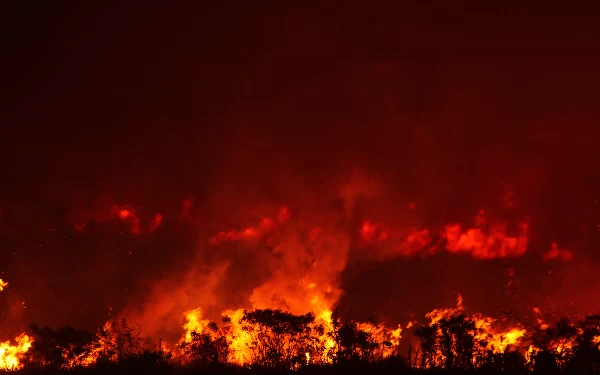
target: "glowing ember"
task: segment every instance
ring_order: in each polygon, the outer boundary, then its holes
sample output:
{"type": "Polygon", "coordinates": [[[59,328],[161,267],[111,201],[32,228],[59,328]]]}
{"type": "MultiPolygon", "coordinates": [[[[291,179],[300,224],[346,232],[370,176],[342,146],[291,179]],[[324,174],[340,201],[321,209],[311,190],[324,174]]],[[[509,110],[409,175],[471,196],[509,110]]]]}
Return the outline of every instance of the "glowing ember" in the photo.
{"type": "Polygon", "coordinates": [[[2,291],[7,287],[9,283],[4,281],[1,278],[0,281],[0,291],[2,291]]]}

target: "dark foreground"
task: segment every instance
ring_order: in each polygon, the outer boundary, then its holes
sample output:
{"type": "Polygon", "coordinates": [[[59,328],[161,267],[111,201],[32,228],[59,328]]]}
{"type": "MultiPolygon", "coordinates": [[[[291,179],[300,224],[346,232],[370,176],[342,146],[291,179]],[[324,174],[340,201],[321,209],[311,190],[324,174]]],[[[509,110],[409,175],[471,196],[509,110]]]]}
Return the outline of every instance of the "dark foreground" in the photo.
{"type": "Polygon", "coordinates": [[[506,363],[468,369],[427,369],[409,368],[404,360],[397,358],[374,364],[349,363],[332,366],[307,366],[294,370],[288,370],[261,368],[256,367],[250,368],[243,368],[235,366],[221,365],[197,366],[187,366],[168,364],[157,365],[148,363],[112,364],[101,365],[90,368],[60,369],[27,367],[16,371],[0,371],[15,374],[32,374],[51,375],[55,374],[92,375],[125,374],[138,373],[152,375],[165,375],[169,374],[178,375],[207,374],[238,375],[255,375],[286,374],[309,375],[366,374],[464,374],[482,375],[495,374],[533,374],[537,375],[582,374],[600,374],[599,368],[591,363],[583,363],[577,368],[566,369],[546,364],[538,364],[532,368],[506,363]]]}

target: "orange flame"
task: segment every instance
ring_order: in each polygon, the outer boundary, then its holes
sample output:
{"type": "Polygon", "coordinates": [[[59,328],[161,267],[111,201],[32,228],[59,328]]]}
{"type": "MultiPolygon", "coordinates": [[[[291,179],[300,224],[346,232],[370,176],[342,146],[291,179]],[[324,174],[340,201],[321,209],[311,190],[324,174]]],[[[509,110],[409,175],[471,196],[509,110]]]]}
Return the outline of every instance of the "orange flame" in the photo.
{"type": "MultiPolygon", "coordinates": [[[[467,253],[477,259],[489,259],[521,256],[526,253],[528,242],[528,225],[525,221],[519,224],[519,234],[515,236],[507,235],[507,223],[498,223],[490,225],[484,211],[480,210],[475,219],[475,227],[464,229],[462,224],[456,223],[446,225],[441,232],[441,237],[446,240],[445,249],[452,253],[467,253]]],[[[389,251],[393,255],[413,256],[418,254],[427,255],[437,252],[440,244],[434,244],[431,235],[431,231],[427,229],[414,230],[410,233],[401,235],[401,231],[393,231],[381,224],[368,220],[364,220],[359,230],[363,244],[372,244],[392,241],[393,250],[389,251]]]]}
{"type": "Polygon", "coordinates": [[[15,338],[16,344],[12,345],[10,341],[7,341],[0,343],[0,369],[5,370],[16,370],[22,368],[23,366],[21,361],[31,346],[33,341],[29,336],[24,333],[15,338]]]}
{"type": "Polygon", "coordinates": [[[447,241],[446,247],[448,251],[455,253],[465,252],[470,253],[475,259],[489,259],[509,257],[517,257],[522,255],[527,251],[528,237],[528,227],[527,223],[523,222],[519,224],[519,230],[520,232],[518,236],[510,236],[506,234],[506,224],[499,224],[490,228],[488,232],[482,228],[487,222],[483,216],[483,211],[481,211],[476,220],[477,227],[467,229],[463,231],[461,224],[450,224],[446,226],[443,234],[447,241]]]}

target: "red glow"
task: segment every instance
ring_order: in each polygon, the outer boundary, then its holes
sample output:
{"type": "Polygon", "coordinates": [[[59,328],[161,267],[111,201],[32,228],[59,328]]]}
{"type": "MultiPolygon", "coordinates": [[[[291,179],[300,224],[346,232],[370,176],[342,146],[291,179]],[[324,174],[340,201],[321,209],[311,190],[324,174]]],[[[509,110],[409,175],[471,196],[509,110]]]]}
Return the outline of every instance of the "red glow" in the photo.
{"type": "Polygon", "coordinates": [[[129,210],[125,209],[121,209],[120,211],[119,209],[119,217],[123,220],[128,219],[126,218],[130,217],[131,213],[129,210]]]}
{"type": "Polygon", "coordinates": [[[558,243],[552,243],[550,250],[543,255],[543,260],[547,262],[548,261],[554,259],[558,259],[565,262],[569,262],[573,260],[573,254],[570,250],[566,249],[559,248],[558,243]]]}

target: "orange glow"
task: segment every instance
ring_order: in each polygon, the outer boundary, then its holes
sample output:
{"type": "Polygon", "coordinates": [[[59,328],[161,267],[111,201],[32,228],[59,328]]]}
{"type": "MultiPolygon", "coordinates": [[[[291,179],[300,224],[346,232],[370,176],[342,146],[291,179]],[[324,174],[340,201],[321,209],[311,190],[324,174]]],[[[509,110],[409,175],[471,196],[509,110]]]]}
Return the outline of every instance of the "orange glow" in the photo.
{"type": "Polygon", "coordinates": [[[503,328],[497,325],[498,321],[490,317],[486,317],[476,313],[473,317],[476,323],[476,327],[482,331],[481,333],[475,336],[479,341],[487,340],[487,348],[491,350],[495,353],[503,353],[510,346],[518,344],[524,337],[527,331],[520,326],[503,328]]]}
{"type": "Polygon", "coordinates": [[[462,295],[459,294],[457,297],[457,306],[454,308],[435,309],[425,315],[426,318],[430,320],[430,325],[436,324],[441,320],[450,318],[450,317],[462,314],[464,310],[463,304],[463,300],[462,295]]]}
{"type": "MultiPolygon", "coordinates": [[[[528,224],[524,222],[518,224],[518,235],[508,235],[507,223],[495,222],[492,226],[482,209],[475,218],[475,227],[464,229],[462,224],[455,223],[446,225],[441,232],[441,237],[445,239],[445,249],[452,253],[466,253],[477,259],[487,259],[517,257],[524,255],[527,250],[528,240],[528,224]]],[[[409,232],[405,229],[401,230],[392,230],[382,224],[368,220],[364,220],[359,229],[360,237],[364,244],[369,245],[380,243],[387,243],[386,248],[391,246],[392,250],[385,250],[388,256],[393,254],[407,256],[420,255],[430,255],[437,252],[442,244],[433,242],[431,229],[419,229],[409,232]]]]}
{"type": "Polygon", "coordinates": [[[22,368],[23,366],[21,361],[31,346],[33,341],[30,337],[23,333],[15,338],[16,345],[12,345],[10,341],[7,341],[0,343],[0,370],[16,370],[22,368]]]}
{"type": "MultiPolygon", "coordinates": [[[[343,353],[339,328],[349,329],[369,345],[356,350],[359,356],[382,359],[400,354],[403,336],[413,340],[416,330],[426,327],[436,340],[448,335],[467,334],[474,340],[474,362],[483,358],[485,353],[501,353],[515,349],[530,357],[540,348],[531,345],[530,333],[518,322],[467,311],[461,295],[457,296],[456,306],[435,309],[426,314],[422,325],[414,316],[410,321],[393,321],[394,316],[386,316],[386,324],[341,319],[334,313],[343,295],[342,278],[354,245],[361,250],[360,255],[370,260],[383,261],[392,257],[424,257],[446,252],[465,255],[478,260],[517,257],[526,254],[529,238],[529,223],[497,219],[482,209],[467,224],[452,222],[426,228],[401,206],[399,218],[395,218],[383,211],[354,213],[359,198],[379,195],[378,185],[367,179],[357,179],[341,190],[345,206],[333,214],[328,210],[310,212],[306,209],[291,210],[288,205],[266,206],[251,210],[247,218],[235,218],[229,226],[201,238],[212,254],[220,255],[232,251],[256,251],[259,282],[246,290],[244,299],[229,300],[221,295],[221,289],[229,287],[229,270],[239,266],[227,259],[206,268],[194,267],[180,280],[157,287],[145,309],[132,308],[120,313],[119,317],[142,324],[155,330],[150,334],[161,334],[162,322],[168,322],[169,341],[161,346],[178,361],[185,363],[194,360],[193,345],[222,345],[222,361],[243,366],[253,365],[265,359],[261,340],[274,340],[286,354],[301,358],[303,364],[333,364],[343,353]],[[289,332],[274,334],[273,326],[248,319],[248,314],[257,311],[296,317],[309,316],[308,330],[293,334],[289,332]],[[310,345],[300,349],[297,338],[301,333],[310,345]]],[[[73,348],[63,349],[64,368],[91,367],[101,360],[120,361],[114,349],[123,342],[124,332],[118,323],[109,320],[82,351],[75,354],[73,348]]],[[[145,216],[129,206],[115,206],[108,217],[127,226],[133,234],[150,234],[164,222],[161,213],[145,216]]],[[[19,336],[16,345],[3,344],[4,367],[18,367],[31,344],[29,336],[19,336]]],[[[572,253],[554,244],[543,260],[559,259],[566,261],[572,259],[572,253]]],[[[561,354],[572,350],[574,344],[568,340],[557,339],[551,342],[551,349],[561,354]]],[[[173,217],[191,223],[191,200],[183,201],[183,212],[173,217]]],[[[437,346],[437,362],[422,366],[444,366],[444,356],[452,357],[437,346]]],[[[533,309],[538,327],[544,329],[551,326],[542,319],[539,309],[533,309]]],[[[509,268],[509,285],[514,282],[515,269],[509,268]]],[[[407,209],[416,210],[416,203],[410,202],[407,209]]],[[[0,291],[9,284],[0,279],[0,291]]],[[[296,370],[301,364],[293,363],[289,367],[296,370]]]]}
{"type": "Polygon", "coordinates": [[[0,291],[2,291],[7,287],[9,283],[4,281],[1,278],[0,281],[0,291]]]}
{"type": "Polygon", "coordinates": [[[218,246],[225,242],[233,242],[237,241],[259,239],[275,230],[289,219],[289,213],[288,208],[284,206],[279,211],[277,215],[277,220],[274,220],[268,217],[264,217],[255,225],[240,230],[232,229],[228,231],[221,231],[209,239],[209,244],[213,246],[218,246]]]}
{"type": "MultiPolygon", "coordinates": [[[[517,347],[524,351],[526,350],[521,346],[527,332],[519,323],[509,324],[490,317],[484,316],[480,313],[476,313],[470,316],[465,314],[465,308],[463,304],[462,296],[459,295],[457,299],[457,306],[450,308],[436,309],[425,315],[430,321],[428,326],[437,327],[435,334],[436,340],[441,340],[445,342],[456,334],[451,332],[460,332],[461,329],[453,325],[460,321],[452,321],[462,316],[466,317],[467,322],[472,322],[472,327],[468,324],[461,326],[465,329],[467,329],[466,334],[470,335],[474,340],[473,354],[476,356],[472,359],[474,364],[481,360],[489,353],[505,353],[509,347],[517,347]]],[[[443,366],[447,357],[441,346],[437,344],[435,351],[435,357],[429,359],[425,366],[427,368],[439,366],[443,366]]],[[[458,357],[459,353],[453,348],[453,357],[458,357]]]]}
{"type": "Polygon", "coordinates": [[[541,329],[544,330],[548,328],[549,328],[550,325],[545,322],[541,317],[542,314],[540,309],[538,307],[534,307],[533,310],[534,316],[536,317],[536,321],[541,329]]]}
{"type": "Polygon", "coordinates": [[[508,236],[505,223],[499,223],[493,226],[487,225],[487,220],[482,210],[476,218],[476,223],[477,227],[463,230],[461,224],[450,224],[446,226],[443,235],[447,242],[446,247],[448,251],[455,253],[470,253],[475,259],[489,259],[522,256],[526,252],[529,239],[528,236],[528,227],[527,223],[523,222],[519,224],[519,234],[516,236],[508,236]]]}

